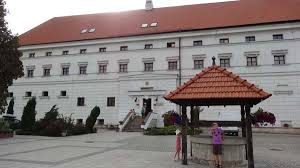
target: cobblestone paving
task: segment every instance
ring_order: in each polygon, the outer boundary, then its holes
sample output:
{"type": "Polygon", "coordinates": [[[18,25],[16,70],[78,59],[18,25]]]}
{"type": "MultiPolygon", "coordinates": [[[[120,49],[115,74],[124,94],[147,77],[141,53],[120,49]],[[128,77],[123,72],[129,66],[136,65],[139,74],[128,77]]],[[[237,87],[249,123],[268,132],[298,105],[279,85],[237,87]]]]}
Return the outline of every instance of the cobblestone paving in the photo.
{"type": "MultiPolygon", "coordinates": [[[[188,166],[184,166],[178,161],[176,162],[172,160],[175,136],[144,136],[140,133],[120,133],[109,131],[103,131],[99,133],[79,136],[55,138],[34,136],[16,136],[10,139],[0,139],[0,168],[8,168],[12,167],[17,168],[113,168],[117,167],[132,168],[197,168],[209,168],[190,162],[188,166]]],[[[255,134],[254,137],[255,152],[256,168],[300,168],[300,136],[292,135],[260,134],[255,134]]]]}

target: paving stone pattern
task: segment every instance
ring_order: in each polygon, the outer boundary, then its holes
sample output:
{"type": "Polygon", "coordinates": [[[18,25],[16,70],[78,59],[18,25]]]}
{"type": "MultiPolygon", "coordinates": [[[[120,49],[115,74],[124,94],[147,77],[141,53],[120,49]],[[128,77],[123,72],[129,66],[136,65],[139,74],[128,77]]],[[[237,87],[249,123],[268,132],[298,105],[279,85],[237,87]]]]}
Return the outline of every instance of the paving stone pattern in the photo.
{"type": "MultiPolygon", "coordinates": [[[[57,138],[33,136],[16,136],[10,139],[0,139],[0,168],[7,168],[11,167],[18,168],[120,168],[141,168],[207,168],[209,167],[196,164],[190,161],[188,166],[181,165],[181,161],[173,161],[175,136],[144,136],[140,133],[121,133],[110,131],[102,131],[98,133],[80,136],[64,137],[57,138]]],[[[300,168],[300,136],[293,135],[265,134],[254,134],[256,168],[300,168]]]]}

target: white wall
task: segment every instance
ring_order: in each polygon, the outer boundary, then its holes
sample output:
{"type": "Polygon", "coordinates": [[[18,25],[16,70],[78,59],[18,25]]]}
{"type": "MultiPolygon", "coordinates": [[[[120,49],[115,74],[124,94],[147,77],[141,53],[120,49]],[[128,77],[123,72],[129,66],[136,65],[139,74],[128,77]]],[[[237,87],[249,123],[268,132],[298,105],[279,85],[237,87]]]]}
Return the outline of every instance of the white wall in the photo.
{"type": "MultiPolygon", "coordinates": [[[[50,109],[52,105],[57,104],[63,114],[72,114],[75,119],[85,119],[95,105],[100,106],[101,110],[100,118],[104,118],[106,123],[112,123],[116,124],[125,117],[128,111],[133,108],[138,112],[142,106],[133,101],[137,96],[139,100],[148,97],[154,99],[159,96],[160,105],[152,108],[161,115],[168,110],[176,109],[175,105],[163,100],[162,95],[176,88],[178,81],[177,77],[178,71],[168,71],[167,57],[179,57],[178,37],[182,37],[182,55],[183,83],[201,70],[194,70],[193,55],[205,54],[204,67],[210,66],[212,57],[222,53],[232,53],[230,70],[274,95],[253,109],[260,107],[275,113],[278,121],[277,126],[281,125],[280,120],[292,121],[293,126],[300,127],[300,98],[300,61],[299,57],[300,35],[300,23],[294,23],[286,24],[212,30],[133,37],[114,39],[94,40],[78,42],[30,46],[26,46],[19,48],[23,53],[22,60],[26,71],[26,66],[35,65],[34,78],[21,78],[15,81],[13,86],[8,89],[14,93],[15,101],[15,110],[18,118],[20,118],[24,106],[28,99],[23,98],[26,91],[32,91],[34,96],[37,96],[37,107],[38,117],[43,117],[44,113],[50,109]],[[286,65],[282,66],[273,65],[274,61],[272,50],[287,50],[286,65]],[[246,58],[243,52],[259,51],[258,66],[254,67],[246,67],[246,58]],[[144,68],[143,58],[154,58],[154,72],[143,72],[144,68]],[[129,59],[128,68],[128,73],[119,73],[118,60],[129,59]],[[107,74],[98,74],[98,66],[97,61],[103,61],[108,60],[107,74]],[[70,63],[70,76],[61,76],[61,63],[70,63]],[[52,64],[51,77],[42,77],[43,70],[42,65],[52,64]],[[79,75],[79,62],[88,62],[87,75],[79,75]],[[139,94],[143,94],[141,87],[154,87],[154,92],[143,95],[134,95],[129,91],[135,91],[139,94]],[[106,107],[106,97],[116,97],[116,107],[106,107]],[[77,107],[77,97],[85,97],[87,106],[77,107]],[[284,34],[285,40],[277,41],[272,41],[272,34],[284,34]],[[67,90],[68,98],[59,100],[58,96],[61,90],[67,90]],[[256,42],[246,43],[245,36],[256,35],[256,42]],[[219,38],[230,38],[230,44],[224,45],[219,44],[219,38]],[[39,99],[43,91],[49,91],[50,99],[39,99]],[[203,40],[203,46],[196,47],[192,46],[195,40],[203,40]],[[166,42],[176,42],[176,48],[166,48],[166,42]],[[153,44],[154,49],[144,50],[144,44],[153,44]],[[274,94],[277,91],[291,91],[293,94],[274,94]],[[121,46],[128,45],[129,51],[119,51],[121,46]],[[36,52],[36,58],[27,58],[30,52],[36,52]],[[87,54],[79,54],[79,49],[87,48],[87,54]],[[103,53],[97,51],[102,47],[107,47],[107,52],[103,53]],[[69,55],[61,56],[63,50],[69,50],[69,55]],[[44,56],[46,51],[52,51],[52,56],[44,56]]],[[[211,107],[202,114],[203,119],[215,119],[218,110],[211,107]]]]}

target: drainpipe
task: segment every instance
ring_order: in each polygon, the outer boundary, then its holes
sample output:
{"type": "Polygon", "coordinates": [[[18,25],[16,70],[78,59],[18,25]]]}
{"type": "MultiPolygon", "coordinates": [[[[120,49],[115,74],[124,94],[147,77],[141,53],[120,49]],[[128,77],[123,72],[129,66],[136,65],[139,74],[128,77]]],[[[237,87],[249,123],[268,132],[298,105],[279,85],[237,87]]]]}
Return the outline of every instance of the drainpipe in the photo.
{"type": "Polygon", "coordinates": [[[182,65],[181,60],[182,62],[181,55],[181,37],[179,37],[179,51],[178,49],[179,53],[179,72],[178,76],[179,78],[178,83],[179,81],[179,87],[181,84],[182,78],[181,80],[182,76],[182,65]]]}
{"type": "MultiPolygon", "coordinates": [[[[179,49],[178,50],[179,54],[178,52],[179,56],[179,66],[178,70],[179,68],[178,77],[179,79],[178,80],[179,86],[181,86],[182,80],[182,65],[181,50],[181,37],[179,37],[179,49]]],[[[179,114],[182,115],[182,109],[180,105],[179,108],[179,114]]]]}

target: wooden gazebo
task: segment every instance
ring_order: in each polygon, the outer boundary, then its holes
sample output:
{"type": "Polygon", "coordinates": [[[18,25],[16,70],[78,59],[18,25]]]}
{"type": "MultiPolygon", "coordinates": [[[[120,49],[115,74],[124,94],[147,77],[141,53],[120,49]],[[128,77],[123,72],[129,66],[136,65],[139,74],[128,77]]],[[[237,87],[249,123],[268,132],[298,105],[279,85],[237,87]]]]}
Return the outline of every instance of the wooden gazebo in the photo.
{"type": "Polygon", "coordinates": [[[213,57],[213,65],[205,69],[187,82],[180,86],[175,90],[166,95],[164,98],[180,106],[182,110],[182,158],[183,156],[182,164],[187,164],[187,127],[188,123],[187,114],[187,106],[190,106],[192,111],[194,106],[214,106],[239,105],[241,108],[241,123],[242,127],[243,137],[246,137],[247,144],[247,148],[248,168],[254,168],[253,147],[252,133],[252,129],[250,117],[251,108],[255,105],[268,98],[272,95],[267,93],[261,89],[243,79],[238,76],[215,64],[215,57],[213,57]]]}

